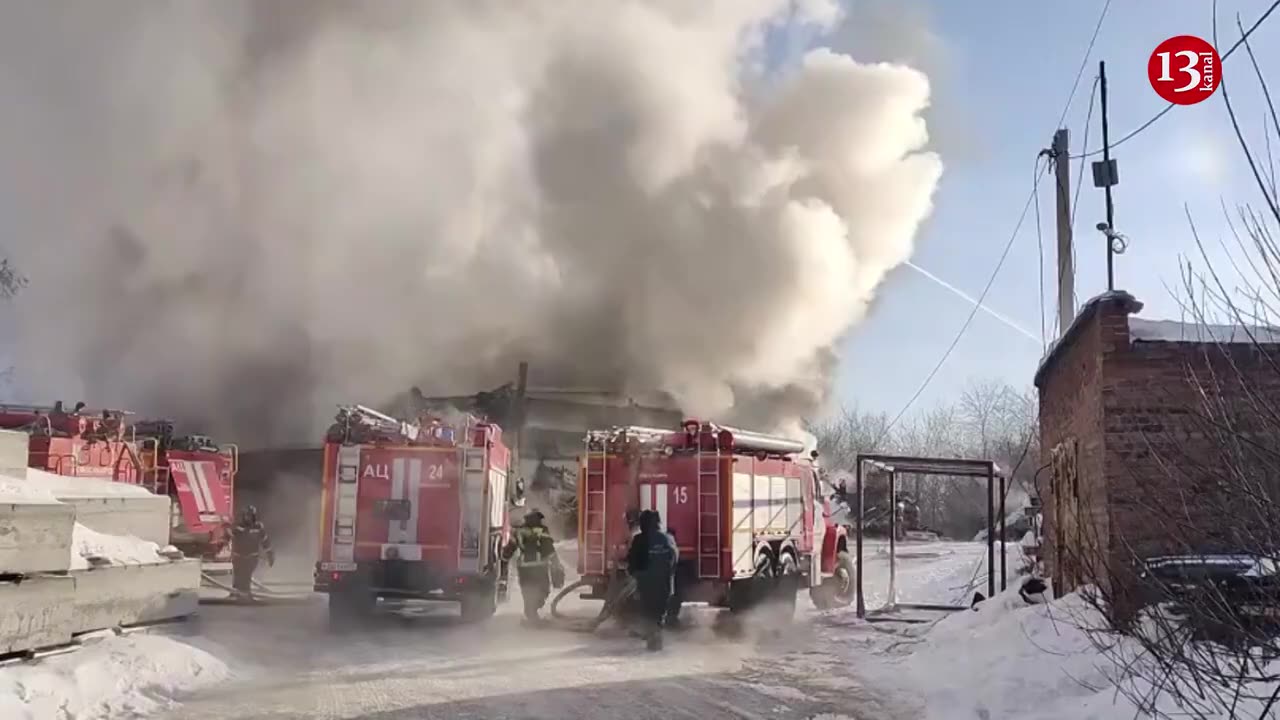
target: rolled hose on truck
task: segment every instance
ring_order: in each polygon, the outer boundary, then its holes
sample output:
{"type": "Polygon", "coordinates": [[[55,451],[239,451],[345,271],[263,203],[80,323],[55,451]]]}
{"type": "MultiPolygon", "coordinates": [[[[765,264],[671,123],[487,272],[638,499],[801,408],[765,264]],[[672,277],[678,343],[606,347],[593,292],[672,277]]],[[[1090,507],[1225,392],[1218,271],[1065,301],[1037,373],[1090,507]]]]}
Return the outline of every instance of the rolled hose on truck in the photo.
{"type": "Polygon", "coordinates": [[[552,618],[570,630],[592,633],[609,618],[621,604],[627,601],[636,591],[635,578],[627,577],[618,582],[611,583],[603,605],[595,618],[573,618],[562,615],[559,610],[559,603],[572,592],[590,585],[589,580],[581,579],[564,587],[551,602],[550,611],[552,618]]]}

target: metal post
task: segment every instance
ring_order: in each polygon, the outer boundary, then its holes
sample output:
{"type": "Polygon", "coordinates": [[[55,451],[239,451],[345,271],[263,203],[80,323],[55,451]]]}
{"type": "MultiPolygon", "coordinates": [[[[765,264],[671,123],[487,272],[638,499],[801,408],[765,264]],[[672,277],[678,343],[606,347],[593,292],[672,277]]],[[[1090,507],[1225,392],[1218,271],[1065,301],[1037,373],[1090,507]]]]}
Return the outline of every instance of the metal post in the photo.
{"type": "Polygon", "coordinates": [[[1006,504],[1007,480],[1002,474],[999,479],[1000,501],[999,505],[1000,511],[1000,537],[1001,541],[1000,552],[1001,591],[1007,590],[1007,550],[1005,544],[1007,536],[1006,527],[1006,504]]]}
{"type": "Polygon", "coordinates": [[[863,567],[864,563],[863,548],[864,542],[863,491],[863,460],[859,457],[856,462],[855,477],[856,513],[855,534],[855,542],[857,557],[857,564],[855,569],[856,585],[856,617],[865,618],[866,610],[863,589],[863,567]]]}
{"type": "Polygon", "coordinates": [[[987,569],[988,589],[987,598],[995,595],[995,530],[994,465],[989,463],[987,480],[988,506],[988,560],[987,569]]]}
{"type": "MultiPolygon", "coordinates": [[[[1114,291],[1114,259],[1113,244],[1111,233],[1115,232],[1114,217],[1114,210],[1111,186],[1113,182],[1109,181],[1104,188],[1106,208],[1106,222],[1109,230],[1106,234],[1107,280],[1108,291],[1114,291]]],[[[1110,172],[1111,162],[1109,139],[1108,99],[1107,82],[1105,68],[1105,61],[1099,61],[1101,119],[1103,140],[1103,164],[1110,172]]]]}
{"type": "Polygon", "coordinates": [[[889,582],[887,600],[887,606],[890,610],[897,605],[896,592],[896,534],[897,526],[896,471],[890,470],[887,474],[888,478],[889,520],[889,582]]]}

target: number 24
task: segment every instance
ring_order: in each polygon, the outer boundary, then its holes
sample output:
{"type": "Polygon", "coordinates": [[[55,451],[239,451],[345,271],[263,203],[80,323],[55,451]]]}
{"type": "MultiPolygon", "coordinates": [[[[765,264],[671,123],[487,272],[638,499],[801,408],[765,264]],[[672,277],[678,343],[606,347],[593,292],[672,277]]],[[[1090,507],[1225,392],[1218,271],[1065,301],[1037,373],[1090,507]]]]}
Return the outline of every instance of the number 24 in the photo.
{"type": "Polygon", "coordinates": [[[429,465],[427,468],[428,471],[427,476],[428,480],[443,480],[444,470],[443,465],[429,465]]]}

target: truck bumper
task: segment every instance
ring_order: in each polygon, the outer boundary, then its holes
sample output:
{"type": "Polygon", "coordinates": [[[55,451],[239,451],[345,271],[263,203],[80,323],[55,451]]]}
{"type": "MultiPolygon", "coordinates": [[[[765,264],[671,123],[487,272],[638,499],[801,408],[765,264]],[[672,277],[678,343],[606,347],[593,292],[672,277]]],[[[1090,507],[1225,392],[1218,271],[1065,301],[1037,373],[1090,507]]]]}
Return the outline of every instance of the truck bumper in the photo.
{"type": "Polygon", "coordinates": [[[355,591],[369,592],[379,597],[390,598],[437,600],[446,601],[459,599],[462,595],[492,589],[498,578],[493,574],[461,574],[442,571],[427,563],[415,561],[383,561],[351,563],[317,562],[314,577],[314,591],[324,593],[355,591]]]}

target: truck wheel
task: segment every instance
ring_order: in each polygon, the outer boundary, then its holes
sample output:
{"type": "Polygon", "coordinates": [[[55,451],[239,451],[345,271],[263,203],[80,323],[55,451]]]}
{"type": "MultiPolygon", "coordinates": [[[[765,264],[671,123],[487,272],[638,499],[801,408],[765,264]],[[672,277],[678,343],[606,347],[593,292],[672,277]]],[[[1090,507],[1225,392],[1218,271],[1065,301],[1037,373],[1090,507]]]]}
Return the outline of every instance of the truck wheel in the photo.
{"type": "Polygon", "coordinates": [[[796,600],[801,576],[798,563],[793,552],[783,552],[775,580],[776,584],[773,590],[773,605],[779,621],[790,622],[794,617],[796,605],[796,600]]]}
{"type": "Polygon", "coordinates": [[[749,578],[736,580],[731,583],[727,603],[730,613],[737,614],[749,612],[763,603],[768,601],[775,588],[778,569],[774,562],[772,552],[765,546],[757,551],[754,574],[749,578]]]}
{"type": "Polygon", "coordinates": [[[373,614],[377,601],[376,597],[366,590],[359,588],[350,588],[335,592],[331,592],[328,599],[329,624],[331,629],[340,631],[351,629],[357,626],[373,614]]]}
{"type": "Polygon", "coordinates": [[[815,606],[821,610],[835,609],[848,606],[853,602],[855,595],[855,586],[856,566],[849,552],[839,552],[837,556],[833,577],[825,579],[821,584],[810,589],[811,598],[815,606]]]}
{"type": "Polygon", "coordinates": [[[487,589],[464,594],[461,599],[461,617],[464,622],[476,622],[488,619],[496,613],[498,600],[497,587],[491,587],[487,589]]]}

